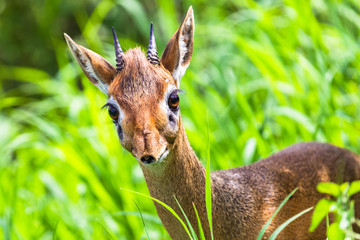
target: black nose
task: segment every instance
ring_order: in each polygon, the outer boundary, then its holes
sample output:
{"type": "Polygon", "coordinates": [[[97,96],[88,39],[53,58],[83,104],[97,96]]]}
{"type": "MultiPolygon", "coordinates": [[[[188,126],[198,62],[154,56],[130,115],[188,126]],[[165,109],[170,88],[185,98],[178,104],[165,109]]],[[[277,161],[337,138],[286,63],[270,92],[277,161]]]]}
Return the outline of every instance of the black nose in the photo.
{"type": "Polygon", "coordinates": [[[150,164],[155,162],[156,161],[154,157],[150,155],[146,155],[142,157],[140,158],[142,159],[140,159],[143,164],[150,164]]]}

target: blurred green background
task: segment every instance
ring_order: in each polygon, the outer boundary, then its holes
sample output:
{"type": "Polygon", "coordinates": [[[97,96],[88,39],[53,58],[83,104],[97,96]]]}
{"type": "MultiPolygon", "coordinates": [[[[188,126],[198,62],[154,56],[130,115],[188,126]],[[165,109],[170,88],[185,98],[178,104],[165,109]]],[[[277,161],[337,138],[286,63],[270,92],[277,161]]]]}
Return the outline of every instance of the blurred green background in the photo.
{"type": "Polygon", "coordinates": [[[208,129],[209,124],[212,170],[224,169],[252,163],[294,143],[313,140],[330,143],[360,152],[360,1],[356,0],[257,0],[180,1],[158,0],[141,1],[137,0],[62,0],[0,0],[0,239],[146,239],[145,229],[139,214],[139,208],[151,239],[168,239],[168,235],[161,224],[152,202],[120,189],[125,188],[149,194],[137,161],[121,147],[111,120],[101,107],[106,101],[106,97],[88,81],[70,54],[63,37],[64,32],[68,33],[75,41],[97,52],[115,65],[111,26],[116,28],[121,45],[124,50],[140,45],[145,51],[148,42],[149,22],[154,22],[158,51],[162,52],[168,40],[177,29],[190,5],[194,7],[196,28],[194,53],[191,64],[180,84],[185,93],[181,99],[181,111],[190,142],[201,160],[206,158],[208,129]]]}

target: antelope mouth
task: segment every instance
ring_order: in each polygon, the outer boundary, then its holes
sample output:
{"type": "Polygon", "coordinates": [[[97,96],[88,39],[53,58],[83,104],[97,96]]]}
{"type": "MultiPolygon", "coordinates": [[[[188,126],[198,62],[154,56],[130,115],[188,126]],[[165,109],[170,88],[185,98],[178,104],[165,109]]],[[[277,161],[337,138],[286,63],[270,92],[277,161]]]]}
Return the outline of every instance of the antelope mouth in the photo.
{"type": "Polygon", "coordinates": [[[156,161],[155,157],[152,155],[146,155],[140,158],[140,162],[145,165],[153,165],[153,164],[161,162],[168,156],[169,150],[166,148],[165,150],[156,161]]]}
{"type": "Polygon", "coordinates": [[[160,162],[164,160],[168,155],[169,154],[169,150],[166,148],[165,150],[160,156],[158,160],[158,162],[160,162]]]}

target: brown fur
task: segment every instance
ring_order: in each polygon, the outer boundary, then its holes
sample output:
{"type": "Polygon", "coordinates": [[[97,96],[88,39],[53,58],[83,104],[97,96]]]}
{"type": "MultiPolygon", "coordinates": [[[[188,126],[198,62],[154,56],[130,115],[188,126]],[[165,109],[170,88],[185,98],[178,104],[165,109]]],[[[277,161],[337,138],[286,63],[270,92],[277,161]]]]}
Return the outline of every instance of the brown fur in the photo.
{"type": "MultiPolygon", "coordinates": [[[[211,176],[212,180],[213,227],[214,239],[256,239],[262,227],[289,193],[298,186],[298,190],[285,205],[274,219],[265,234],[264,239],[268,238],[274,230],[291,217],[304,210],[315,205],[319,200],[325,196],[317,192],[316,186],[319,182],[328,181],[336,182],[338,168],[344,161],[346,167],[341,175],[346,176],[342,182],[360,180],[360,158],[347,150],[327,144],[313,142],[297,144],[286,149],[266,159],[251,165],[232,169],[213,172],[211,176]]],[[[172,153],[163,165],[150,167],[141,165],[151,196],[164,202],[170,206],[182,217],[182,214],[173,196],[177,198],[195,230],[198,230],[197,221],[192,204],[196,205],[207,240],[210,236],[205,205],[205,170],[191,148],[187,139],[185,131],[181,125],[172,153]]],[[[314,233],[308,233],[312,214],[312,210],[292,223],[284,229],[277,239],[325,239],[326,228],[324,221],[314,233]]],[[[172,239],[188,239],[186,233],[176,218],[159,204],[155,203],[156,208],[161,219],[172,239]]],[[[358,209],[360,200],[358,196],[356,200],[358,209]]],[[[359,210],[355,213],[360,216],[359,210]]]]}
{"type": "Polygon", "coordinates": [[[162,133],[166,131],[167,120],[167,116],[163,114],[158,110],[159,100],[163,98],[166,89],[169,84],[175,84],[175,83],[168,71],[161,66],[154,66],[148,62],[140,48],[136,48],[127,51],[124,57],[126,64],[125,68],[114,79],[109,88],[109,95],[114,97],[124,112],[125,118],[122,123],[123,131],[131,134],[125,135],[125,139],[122,141],[122,145],[138,159],[145,155],[151,155],[158,159],[165,148],[167,140],[162,133]],[[142,113],[142,117],[139,117],[139,113],[142,113]],[[154,96],[159,96],[159,98],[154,98],[154,96]]]}
{"type": "Polygon", "coordinates": [[[166,69],[170,72],[177,82],[178,87],[180,79],[176,79],[179,75],[175,73],[181,69],[179,68],[186,68],[189,64],[192,56],[193,50],[194,26],[194,21],[192,8],[190,7],[187,13],[183,22],[177,31],[173,35],[169,41],[165,49],[161,58],[161,63],[165,69],[166,69]],[[185,50],[180,48],[180,43],[179,45],[180,38],[182,38],[184,47],[185,45],[186,52],[181,59],[181,50],[185,50]],[[190,25],[185,24],[187,19],[189,21],[190,25]]]}
{"type": "Polygon", "coordinates": [[[125,68],[116,76],[109,87],[109,95],[117,96],[117,100],[122,103],[125,108],[138,108],[145,100],[156,101],[153,95],[163,96],[166,88],[169,83],[175,83],[168,71],[162,67],[151,65],[139,47],[134,49],[131,49],[126,52],[124,57],[126,64],[125,68]],[[145,98],[138,102],[133,102],[133,98],[139,98],[143,97],[145,98]],[[166,81],[168,78],[169,82],[166,81]]]}
{"type": "Polygon", "coordinates": [[[174,60],[179,58],[179,48],[178,43],[179,35],[179,31],[176,31],[169,41],[165,49],[161,58],[161,62],[165,68],[172,72],[178,67],[178,61],[176,61],[174,60]]]}
{"type": "Polygon", "coordinates": [[[92,84],[97,85],[99,81],[93,77],[86,69],[88,67],[84,59],[87,59],[93,68],[94,72],[103,83],[109,85],[113,79],[116,73],[116,69],[106,60],[96,53],[84,47],[79,45],[72,40],[67,34],[64,34],[65,37],[70,49],[81,68],[92,84]]]}
{"type": "MultiPolygon", "coordinates": [[[[191,58],[193,41],[193,25],[188,29],[183,28],[185,21],[193,16],[190,8],[184,22],[169,42],[162,57],[160,66],[154,66],[147,61],[144,54],[138,48],[127,51],[124,57],[126,63],[124,69],[111,78],[113,70],[100,56],[78,45],[67,36],[67,41],[78,62],[91,81],[86,64],[79,60],[84,57],[88,58],[97,78],[108,86],[108,95],[116,101],[123,113],[119,129],[124,133],[120,143],[139,160],[142,156],[152,155],[157,161],[165,150],[169,149],[169,155],[162,161],[147,165],[140,163],[151,196],[169,205],[185,220],[173,196],[178,200],[194,229],[199,233],[193,203],[197,208],[206,239],[210,239],[210,234],[205,201],[205,170],[190,146],[179,113],[172,113],[161,105],[166,103],[169,87],[178,86],[179,80],[172,77],[178,66],[187,66],[191,58]],[[187,35],[185,39],[188,50],[183,59],[179,58],[179,33],[187,35]]],[[[274,230],[285,221],[303,210],[313,206],[325,196],[317,192],[316,185],[320,182],[330,181],[338,183],[360,179],[360,157],[347,150],[323,143],[303,143],[297,144],[252,165],[211,173],[213,211],[212,211],[214,239],[255,239],[263,226],[287,195],[297,187],[299,189],[275,217],[265,233],[266,240],[274,230]]],[[[325,226],[323,222],[314,233],[308,233],[312,213],[309,212],[286,227],[277,239],[325,239],[325,226]]],[[[187,234],[177,219],[163,207],[155,203],[158,214],[172,239],[188,239],[187,234]]],[[[360,216],[359,193],[356,198],[356,216],[360,216]]]]}
{"type": "MultiPolygon", "coordinates": [[[[213,176],[219,184],[214,189],[215,198],[227,192],[227,197],[219,201],[215,200],[214,219],[221,219],[222,225],[215,232],[226,234],[228,240],[233,236],[239,239],[255,239],[261,228],[287,195],[298,186],[298,190],[294,195],[285,205],[272,222],[265,236],[269,237],[272,232],[282,223],[299,212],[315,205],[319,200],[325,196],[317,192],[316,185],[320,182],[329,181],[336,182],[338,175],[344,175],[342,182],[360,180],[360,158],[347,150],[327,144],[313,142],[297,144],[286,149],[266,159],[251,165],[234,169],[214,172],[213,176]],[[240,207],[226,209],[222,208],[227,203],[231,206],[234,199],[238,199],[240,207]],[[237,228],[228,229],[229,223],[239,222],[237,228]],[[344,172],[339,173],[338,168],[345,162],[344,172]],[[227,224],[224,219],[231,219],[227,224]],[[233,191],[236,185],[237,190],[233,191]]],[[[312,212],[301,217],[286,228],[277,239],[325,239],[325,226],[324,222],[313,234],[308,233],[312,212]]],[[[360,199],[356,199],[358,205],[360,199]]]]}

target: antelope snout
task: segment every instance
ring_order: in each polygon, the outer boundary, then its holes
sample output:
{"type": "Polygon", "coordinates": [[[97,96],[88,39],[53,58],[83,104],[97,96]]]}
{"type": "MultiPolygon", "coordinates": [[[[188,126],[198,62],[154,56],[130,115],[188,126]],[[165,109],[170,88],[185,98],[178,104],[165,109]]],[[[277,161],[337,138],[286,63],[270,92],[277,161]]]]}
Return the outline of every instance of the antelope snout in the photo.
{"type": "Polygon", "coordinates": [[[140,161],[144,164],[150,164],[156,162],[155,156],[154,158],[152,155],[146,155],[142,157],[141,156],[140,161]]]}
{"type": "Polygon", "coordinates": [[[132,149],[132,153],[138,160],[142,164],[146,165],[153,164],[162,160],[166,157],[168,152],[167,143],[165,139],[159,133],[156,129],[149,130],[149,128],[146,128],[140,131],[139,131],[134,135],[133,140],[132,149]]]}
{"type": "Polygon", "coordinates": [[[161,153],[159,157],[157,158],[152,155],[148,154],[143,155],[140,159],[140,162],[143,164],[148,165],[146,164],[151,164],[156,162],[160,162],[165,159],[168,155],[169,151],[168,148],[165,148],[161,153]]]}

